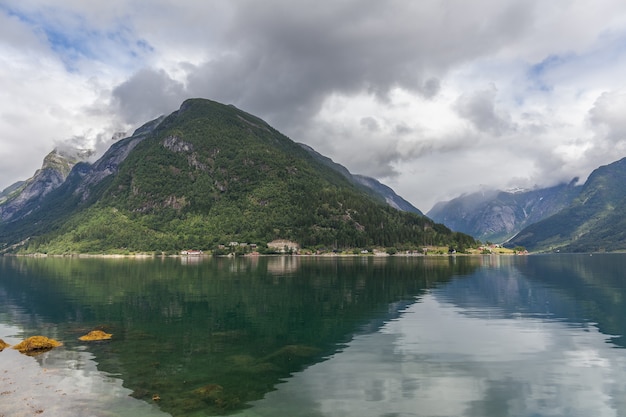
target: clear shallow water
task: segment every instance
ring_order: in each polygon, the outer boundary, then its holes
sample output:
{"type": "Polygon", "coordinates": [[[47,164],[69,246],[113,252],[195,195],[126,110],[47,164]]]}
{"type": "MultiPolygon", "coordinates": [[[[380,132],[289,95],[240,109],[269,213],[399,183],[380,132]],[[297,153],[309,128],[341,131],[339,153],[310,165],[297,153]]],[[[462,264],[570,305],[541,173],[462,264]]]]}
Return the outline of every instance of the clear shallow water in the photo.
{"type": "Polygon", "coordinates": [[[228,414],[254,416],[626,416],[626,352],[622,348],[626,314],[625,255],[503,257],[298,259],[294,258],[163,260],[51,259],[0,258],[0,337],[11,344],[30,334],[43,334],[63,340],[64,346],[34,359],[8,349],[0,353],[0,414],[7,416],[33,415],[39,410],[54,416],[92,415],[96,416],[157,415],[194,416],[228,414]],[[84,344],[75,338],[94,327],[102,327],[115,334],[111,342],[84,344]],[[162,400],[151,401],[156,393],[162,400]]]}
{"type": "MultiPolygon", "coordinates": [[[[36,415],[55,416],[139,416],[169,416],[153,404],[130,397],[132,391],[123,387],[121,379],[98,370],[92,354],[79,350],[68,350],[60,348],[33,358],[22,354],[12,349],[3,350],[0,363],[0,416],[32,416],[36,415]]],[[[0,333],[20,333],[3,326],[0,333]]],[[[13,337],[4,337],[5,342],[13,341],[13,337]]]]}

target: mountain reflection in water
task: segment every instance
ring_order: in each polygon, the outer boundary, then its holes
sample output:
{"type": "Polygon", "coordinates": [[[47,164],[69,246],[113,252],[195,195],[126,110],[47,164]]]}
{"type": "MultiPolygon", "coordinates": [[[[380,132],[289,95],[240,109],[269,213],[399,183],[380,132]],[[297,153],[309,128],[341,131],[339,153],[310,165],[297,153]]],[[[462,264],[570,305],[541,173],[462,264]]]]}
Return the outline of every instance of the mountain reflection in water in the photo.
{"type": "Polygon", "coordinates": [[[1,258],[1,289],[3,322],[24,328],[23,336],[45,333],[65,342],[63,349],[88,349],[94,356],[100,370],[120,377],[134,397],[149,402],[158,394],[160,408],[177,416],[199,411],[217,414],[245,408],[250,400],[260,399],[284,378],[334,353],[358,332],[372,331],[435,283],[448,280],[455,274],[464,274],[479,266],[471,262],[454,263],[444,257],[418,262],[406,258],[391,262],[377,258],[307,259],[292,257],[261,257],[248,259],[204,258],[197,264],[183,264],[180,259],[151,259],[1,258]],[[103,328],[114,336],[110,342],[85,345],[76,338],[95,327],[103,328]]]}
{"type": "MultiPolygon", "coordinates": [[[[264,257],[241,259],[154,259],[0,258],[0,338],[9,336],[12,342],[33,334],[46,334],[66,343],[38,360],[39,368],[66,377],[79,370],[81,385],[94,387],[67,401],[65,416],[90,403],[96,415],[130,415],[117,410],[138,406],[136,415],[158,415],[158,409],[179,417],[234,413],[252,416],[589,416],[626,415],[626,356],[620,347],[624,329],[624,286],[620,275],[626,256],[611,255],[588,257],[559,255],[520,257],[320,258],[264,257]],[[111,341],[85,345],[76,338],[96,326],[114,334],[111,341]],[[112,414],[97,414],[103,408],[112,414]]],[[[17,372],[12,362],[17,352],[0,352],[0,369],[17,372]]],[[[48,392],[34,385],[29,392],[36,398],[48,392]]]]}

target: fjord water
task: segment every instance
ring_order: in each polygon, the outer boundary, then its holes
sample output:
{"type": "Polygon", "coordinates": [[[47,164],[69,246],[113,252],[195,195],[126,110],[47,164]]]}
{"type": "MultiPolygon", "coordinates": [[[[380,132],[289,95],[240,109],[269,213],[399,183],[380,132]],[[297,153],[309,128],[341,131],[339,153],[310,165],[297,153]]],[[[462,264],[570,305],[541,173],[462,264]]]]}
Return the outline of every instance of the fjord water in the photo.
{"type": "Polygon", "coordinates": [[[12,344],[29,335],[41,334],[61,340],[65,345],[33,358],[9,349],[0,352],[0,414],[6,417],[38,414],[61,416],[198,416],[227,414],[258,416],[626,416],[626,254],[525,256],[308,258],[302,257],[121,259],[0,257],[0,338],[12,344]],[[95,327],[114,334],[111,341],[86,343],[77,338],[95,327]]]}

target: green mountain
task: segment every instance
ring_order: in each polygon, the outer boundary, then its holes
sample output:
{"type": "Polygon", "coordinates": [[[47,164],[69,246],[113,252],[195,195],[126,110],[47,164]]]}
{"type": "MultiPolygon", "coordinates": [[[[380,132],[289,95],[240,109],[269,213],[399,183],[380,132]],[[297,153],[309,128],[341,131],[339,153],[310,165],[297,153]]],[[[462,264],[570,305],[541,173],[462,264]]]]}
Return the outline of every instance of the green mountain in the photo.
{"type": "Polygon", "coordinates": [[[377,180],[373,178],[361,175],[352,174],[343,166],[334,162],[330,158],[323,156],[307,145],[300,143],[299,145],[309,152],[314,158],[328,167],[335,170],[340,173],[355,185],[367,193],[378,198],[383,198],[387,204],[399,210],[415,213],[422,215],[424,214],[410,203],[398,195],[389,187],[381,183],[377,180]]]}
{"type": "Polygon", "coordinates": [[[165,252],[192,249],[210,250],[231,242],[253,243],[262,248],[269,242],[278,239],[291,240],[303,247],[349,249],[375,246],[417,248],[424,244],[449,245],[461,248],[474,243],[472,237],[451,230],[421,215],[398,210],[389,206],[379,194],[366,191],[337,170],[329,167],[301,146],[286,137],[258,118],[233,107],[202,99],[184,101],[179,110],[166,117],[147,123],[130,137],[115,143],[103,157],[92,165],[77,163],[64,182],[40,200],[37,209],[0,224],[0,249],[50,253],[165,252]]]}
{"type": "Polygon", "coordinates": [[[553,215],[520,231],[507,245],[516,246],[523,246],[534,251],[557,250],[564,252],[613,251],[626,250],[626,213],[623,209],[626,203],[626,158],[594,170],[583,186],[579,194],[568,207],[553,215]]]}

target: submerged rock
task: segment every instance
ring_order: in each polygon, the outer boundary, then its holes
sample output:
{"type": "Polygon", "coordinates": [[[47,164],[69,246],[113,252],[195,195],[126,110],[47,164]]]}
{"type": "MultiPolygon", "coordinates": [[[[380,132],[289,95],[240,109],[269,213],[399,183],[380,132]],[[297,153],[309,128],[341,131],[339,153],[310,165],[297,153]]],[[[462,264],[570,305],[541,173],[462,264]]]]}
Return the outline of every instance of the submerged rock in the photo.
{"type": "Polygon", "coordinates": [[[220,385],[216,384],[208,384],[192,391],[195,396],[208,404],[212,404],[221,410],[231,410],[240,406],[241,402],[238,396],[234,394],[225,392],[224,388],[220,385]]]}
{"type": "Polygon", "coordinates": [[[319,353],[319,349],[314,347],[303,345],[288,345],[263,358],[267,361],[277,360],[285,359],[290,360],[294,358],[308,358],[314,356],[319,353]]]}
{"type": "Polygon", "coordinates": [[[5,342],[1,339],[0,340],[0,351],[1,351],[10,346],[10,345],[5,342]]]}
{"type": "Polygon", "coordinates": [[[13,346],[13,349],[17,350],[21,353],[29,355],[35,355],[46,352],[54,348],[62,345],[62,343],[44,336],[33,336],[26,339],[17,345],[13,346]]]}
{"type": "Polygon", "coordinates": [[[200,397],[204,400],[215,400],[221,397],[223,390],[223,386],[216,384],[209,384],[193,390],[193,395],[194,394],[200,397]]]}
{"type": "Polygon", "coordinates": [[[79,340],[84,341],[94,341],[107,340],[111,339],[112,335],[100,330],[95,330],[91,331],[87,334],[83,336],[79,337],[79,340]]]}

